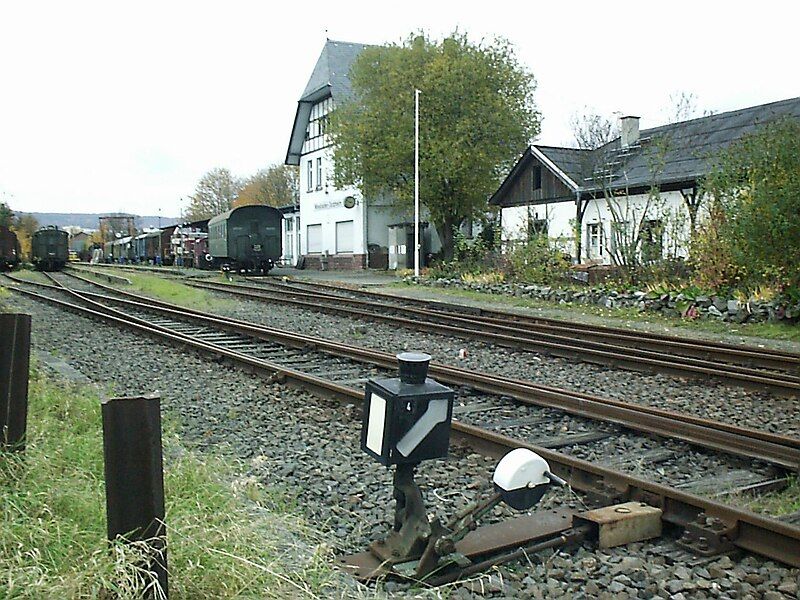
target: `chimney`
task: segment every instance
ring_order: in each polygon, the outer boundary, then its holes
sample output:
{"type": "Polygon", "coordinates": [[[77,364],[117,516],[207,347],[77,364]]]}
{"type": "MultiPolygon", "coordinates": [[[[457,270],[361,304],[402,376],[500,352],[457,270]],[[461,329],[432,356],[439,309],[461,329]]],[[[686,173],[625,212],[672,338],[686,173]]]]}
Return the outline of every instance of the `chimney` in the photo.
{"type": "Polygon", "coordinates": [[[639,139],[639,117],[635,116],[625,116],[620,118],[621,124],[621,144],[622,148],[626,148],[637,143],[639,139]]]}

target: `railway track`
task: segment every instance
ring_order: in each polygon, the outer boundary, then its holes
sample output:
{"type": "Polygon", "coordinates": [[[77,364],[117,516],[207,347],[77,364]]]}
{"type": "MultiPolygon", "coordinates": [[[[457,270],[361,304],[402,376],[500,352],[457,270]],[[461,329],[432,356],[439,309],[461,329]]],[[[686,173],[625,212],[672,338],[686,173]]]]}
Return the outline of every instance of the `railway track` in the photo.
{"type": "MultiPolygon", "coordinates": [[[[524,404],[556,409],[578,416],[615,424],[646,433],[661,435],[712,449],[770,462],[794,471],[800,471],[800,439],[697,417],[681,413],[538,384],[530,381],[514,379],[434,363],[431,372],[442,381],[458,385],[468,385],[481,392],[504,395],[524,404]]],[[[371,362],[380,367],[394,368],[395,361],[393,355],[255,325],[237,320],[180,307],[128,292],[74,274],[70,276],[83,283],[129,299],[134,303],[144,303],[161,307],[166,310],[203,319],[217,327],[227,322],[235,333],[269,335],[271,340],[289,344],[299,343],[332,352],[343,353],[353,359],[371,362]]],[[[116,300],[103,296],[95,296],[99,299],[116,300]]]]}
{"type": "Polygon", "coordinates": [[[538,319],[507,313],[506,321],[494,315],[455,313],[453,309],[459,305],[447,305],[446,309],[424,301],[424,306],[401,306],[407,300],[370,292],[362,292],[382,297],[380,302],[351,298],[325,291],[328,285],[319,290],[302,290],[291,284],[269,282],[261,286],[227,283],[186,281],[188,286],[235,295],[253,300],[291,305],[321,312],[389,323],[407,328],[471,339],[512,348],[532,351],[619,368],[669,374],[675,376],[717,380],[751,389],[768,390],[781,395],[800,396],[800,378],[795,374],[800,364],[800,357],[789,353],[749,348],[740,348],[700,341],[679,340],[665,336],[632,334],[628,331],[602,331],[595,327],[587,330],[565,325],[540,324],[538,319]]]}
{"type": "Polygon", "coordinates": [[[645,331],[580,323],[446,302],[394,295],[327,283],[296,280],[281,282],[266,278],[251,278],[248,280],[281,288],[299,288],[336,297],[351,296],[365,297],[375,301],[421,307],[467,315],[486,322],[504,324],[511,322],[574,336],[580,336],[599,341],[611,341],[628,344],[634,347],[672,353],[681,356],[714,359],[728,363],[796,373],[800,373],[800,354],[772,349],[750,347],[654,333],[645,331]]]}
{"type": "MultiPolygon", "coordinates": [[[[674,481],[648,482],[622,470],[626,465],[597,459],[596,452],[592,463],[581,457],[593,454],[575,450],[605,441],[620,434],[600,428],[583,431],[573,415],[558,418],[549,408],[520,417],[519,407],[510,412],[507,400],[462,381],[458,388],[458,422],[454,423],[454,432],[478,450],[497,457],[513,447],[528,447],[544,455],[559,475],[566,477],[574,488],[609,501],[628,499],[640,500],[663,507],[666,522],[683,527],[693,521],[713,522],[731,535],[735,528],[735,546],[796,566],[800,565],[800,529],[690,493],[674,481]],[[559,436],[541,436],[548,421],[560,423],[559,436]],[[553,448],[571,448],[572,454],[557,453],[553,448]],[[574,428],[564,434],[563,425],[574,428]]],[[[14,290],[42,301],[98,319],[230,360],[270,378],[355,403],[362,401],[361,383],[364,379],[394,367],[394,356],[247,324],[149,300],[144,302],[46,286],[48,293],[69,293],[80,305],[18,288],[14,290]]],[[[430,370],[433,376],[442,381],[465,376],[460,370],[439,365],[430,370]]],[[[662,462],[657,449],[650,448],[633,460],[652,469],[654,464],[662,462]]],[[[768,483],[768,473],[755,485],[740,470],[736,474],[737,488],[762,487],[768,483]]],[[[622,447],[611,444],[612,454],[619,459],[622,447]]],[[[716,487],[721,486],[723,477],[707,482],[716,487]]],[[[756,431],[758,438],[771,435],[756,431]]]]}

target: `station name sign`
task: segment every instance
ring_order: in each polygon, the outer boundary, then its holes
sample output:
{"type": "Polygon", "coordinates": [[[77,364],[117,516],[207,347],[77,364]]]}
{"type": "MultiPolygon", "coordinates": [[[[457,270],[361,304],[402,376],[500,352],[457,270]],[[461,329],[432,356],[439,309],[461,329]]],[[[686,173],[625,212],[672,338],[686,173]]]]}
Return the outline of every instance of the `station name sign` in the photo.
{"type": "Polygon", "coordinates": [[[329,200],[318,202],[314,204],[314,209],[317,210],[335,208],[343,207],[348,209],[353,208],[356,204],[355,198],[352,196],[348,196],[342,200],[329,200]]]}

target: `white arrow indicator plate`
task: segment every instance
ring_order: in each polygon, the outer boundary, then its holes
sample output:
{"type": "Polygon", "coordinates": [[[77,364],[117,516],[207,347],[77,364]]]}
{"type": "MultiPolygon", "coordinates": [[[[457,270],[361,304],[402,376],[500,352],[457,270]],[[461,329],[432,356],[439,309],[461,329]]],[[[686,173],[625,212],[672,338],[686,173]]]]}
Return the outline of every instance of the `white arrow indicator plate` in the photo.
{"type": "Polygon", "coordinates": [[[430,400],[426,411],[396,445],[397,451],[407,458],[430,433],[436,425],[447,420],[448,402],[445,398],[441,400],[430,400]]]}
{"type": "Polygon", "coordinates": [[[386,411],[386,400],[382,397],[372,392],[370,400],[370,404],[366,444],[368,448],[380,456],[382,451],[386,411]]]}

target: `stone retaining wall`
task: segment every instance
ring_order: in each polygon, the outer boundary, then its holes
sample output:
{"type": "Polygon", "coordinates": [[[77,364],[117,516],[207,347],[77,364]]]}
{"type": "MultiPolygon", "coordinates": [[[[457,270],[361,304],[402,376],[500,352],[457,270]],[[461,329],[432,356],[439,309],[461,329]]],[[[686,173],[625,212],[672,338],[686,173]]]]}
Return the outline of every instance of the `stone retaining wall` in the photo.
{"type": "MultiPolygon", "coordinates": [[[[469,290],[492,294],[525,297],[562,304],[580,304],[601,306],[607,308],[635,308],[641,311],[659,312],[667,316],[677,316],[693,318],[707,318],[738,323],[749,322],[782,321],[797,323],[800,318],[800,303],[791,303],[785,300],[739,302],[735,299],[718,296],[704,296],[688,297],[682,293],[656,293],[640,291],[622,291],[601,288],[563,289],[540,285],[513,283],[482,284],[465,282],[459,279],[421,279],[417,283],[428,286],[469,290]]],[[[413,278],[407,278],[408,283],[413,283],[413,278]]]]}

